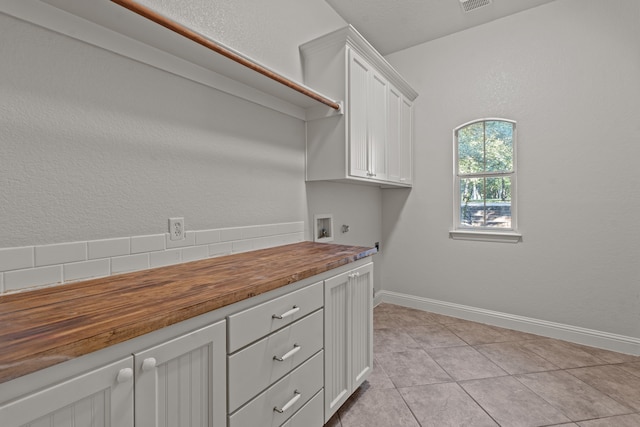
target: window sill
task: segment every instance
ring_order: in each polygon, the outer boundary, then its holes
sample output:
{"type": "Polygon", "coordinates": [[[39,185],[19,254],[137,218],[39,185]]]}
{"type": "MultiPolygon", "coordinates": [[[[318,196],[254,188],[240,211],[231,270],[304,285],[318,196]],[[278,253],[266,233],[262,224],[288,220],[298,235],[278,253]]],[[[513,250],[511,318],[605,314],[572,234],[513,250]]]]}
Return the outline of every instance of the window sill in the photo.
{"type": "Polygon", "coordinates": [[[513,243],[517,243],[522,241],[522,234],[513,231],[505,232],[490,231],[482,230],[484,231],[468,230],[451,230],[449,233],[450,238],[456,240],[461,240],[484,241],[490,242],[513,243]]]}

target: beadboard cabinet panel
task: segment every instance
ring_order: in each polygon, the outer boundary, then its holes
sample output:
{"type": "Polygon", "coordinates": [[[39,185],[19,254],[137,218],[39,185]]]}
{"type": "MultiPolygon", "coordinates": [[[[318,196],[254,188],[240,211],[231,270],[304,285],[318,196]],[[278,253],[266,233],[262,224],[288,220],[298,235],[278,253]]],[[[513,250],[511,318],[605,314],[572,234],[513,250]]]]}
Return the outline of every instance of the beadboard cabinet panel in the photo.
{"type": "Polygon", "coordinates": [[[0,406],[0,426],[5,427],[69,427],[134,427],[134,406],[133,357],[128,357],[121,360],[79,375],[68,380],[0,406]]]}
{"type": "Polygon", "coordinates": [[[369,263],[361,267],[325,280],[325,422],[327,422],[336,411],[349,397],[370,375],[373,364],[373,264],[369,263]]]}
{"type": "Polygon", "coordinates": [[[222,427],[226,425],[226,331],[225,322],[222,321],[164,343],[135,355],[136,373],[136,427],[171,427],[175,426],[194,427],[222,427]]]}

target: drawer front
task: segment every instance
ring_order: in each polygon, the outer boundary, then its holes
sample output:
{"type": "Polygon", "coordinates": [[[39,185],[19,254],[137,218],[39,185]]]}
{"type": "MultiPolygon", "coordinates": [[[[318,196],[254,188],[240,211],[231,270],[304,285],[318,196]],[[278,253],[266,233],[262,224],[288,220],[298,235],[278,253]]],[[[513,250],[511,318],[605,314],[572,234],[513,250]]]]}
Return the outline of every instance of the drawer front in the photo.
{"type": "Polygon", "coordinates": [[[229,399],[229,412],[232,412],[263,390],[301,364],[323,348],[323,310],[321,309],[302,319],[280,330],[228,357],[229,399]]]}
{"type": "Polygon", "coordinates": [[[239,410],[229,417],[229,427],[275,427],[280,426],[300,408],[323,387],[323,352],[319,351],[316,355],[265,391],[239,410]]]}
{"type": "Polygon", "coordinates": [[[245,346],[261,338],[294,322],[315,311],[323,306],[323,288],[322,281],[312,285],[266,302],[228,317],[228,352],[232,353],[245,346]]]}
{"type": "Polygon", "coordinates": [[[290,420],[285,423],[282,427],[322,427],[324,423],[323,402],[323,393],[321,390],[293,416],[290,420]]]}

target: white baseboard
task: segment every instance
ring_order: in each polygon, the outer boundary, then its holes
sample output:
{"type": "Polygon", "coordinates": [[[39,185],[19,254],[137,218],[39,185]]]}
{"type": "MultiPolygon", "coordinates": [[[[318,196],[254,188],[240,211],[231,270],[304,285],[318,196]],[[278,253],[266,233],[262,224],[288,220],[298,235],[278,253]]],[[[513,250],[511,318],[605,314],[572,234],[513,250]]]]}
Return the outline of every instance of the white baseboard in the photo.
{"type": "Polygon", "coordinates": [[[636,338],[553,322],[504,313],[436,300],[389,291],[382,290],[375,293],[374,306],[384,302],[422,310],[487,324],[558,339],[599,348],[634,355],[640,355],[640,339],[636,338]]]}

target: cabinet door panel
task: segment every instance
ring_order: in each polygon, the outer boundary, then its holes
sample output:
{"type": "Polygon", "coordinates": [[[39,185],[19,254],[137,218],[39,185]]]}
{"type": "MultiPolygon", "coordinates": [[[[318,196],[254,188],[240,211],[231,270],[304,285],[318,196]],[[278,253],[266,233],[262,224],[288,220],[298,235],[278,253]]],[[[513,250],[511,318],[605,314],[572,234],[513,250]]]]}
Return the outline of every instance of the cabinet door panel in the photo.
{"type": "Polygon", "coordinates": [[[0,407],[0,417],[2,427],[37,427],[41,426],[52,427],[65,427],[69,426],[80,427],[133,427],[133,380],[129,379],[119,382],[115,379],[122,370],[133,368],[133,358],[129,357],[73,378],[36,393],[29,395],[0,407]]]}
{"type": "Polygon", "coordinates": [[[369,83],[371,68],[361,57],[351,50],[349,50],[349,75],[348,84],[349,90],[348,101],[349,105],[347,110],[349,127],[348,132],[350,138],[349,149],[349,174],[353,176],[364,177],[368,177],[370,167],[368,131],[368,116],[367,111],[368,107],[369,87],[369,83]]]}
{"type": "Polygon", "coordinates": [[[359,387],[372,371],[373,361],[373,331],[372,327],[373,321],[373,282],[372,278],[373,268],[373,264],[368,264],[354,271],[355,273],[351,280],[352,306],[352,336],[351,343],[352,349],[351,353],[352,373],[352,389],[359,387]]]}
{"type": "Polygon", "coordinates": [[[372,70],[370,77],[370,95],[368,104],[370,167],[370,176],[375,179],[382,180],[387,180],[387,101],[388,83],[381,75],[372,70]]]}
{"type": "Polygon", "coordinates": [[[407,184],[412,184],[412,169],[413,125],[413,104],[405,98],[403,96],[401,107],[401,119],[400,158],[400,182],[407,184]]]}
{"type": "Polygon", "coordinates": [[[225,323],[222,321],[177,338],[145,351],[135,354],[136,378],[136,427],[169,427],[224,426],[226,416],[226,368],[225,323]]]}
{"type": "Polygon", "coordinates": [[[401,140],[402,136],[401,129],[401,112],[402,94],[395,88],[390,85],[388,96],[388,112],[387,135],[387,141],[388,177],[389,181],[397,182],[401,182],[401,140]]]}
{"type": "Polygon", "coordinates": [[[325,423],[334,412],[345,402],[350,393],[350,337],[350,313],[351,297],[349,287],[349,273],[345,273],[329,279],[325,281],[325,423]]]}
{"type": "Polygon", "coordinates": [[[361,267],[325,280],[325,419],[325,423],[361,384],[367,379],[372,370],[373,362],[373,264],[369,263],[361,267]]]}

